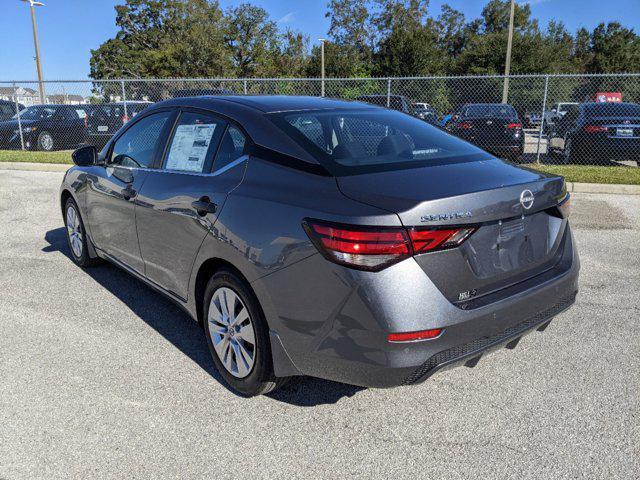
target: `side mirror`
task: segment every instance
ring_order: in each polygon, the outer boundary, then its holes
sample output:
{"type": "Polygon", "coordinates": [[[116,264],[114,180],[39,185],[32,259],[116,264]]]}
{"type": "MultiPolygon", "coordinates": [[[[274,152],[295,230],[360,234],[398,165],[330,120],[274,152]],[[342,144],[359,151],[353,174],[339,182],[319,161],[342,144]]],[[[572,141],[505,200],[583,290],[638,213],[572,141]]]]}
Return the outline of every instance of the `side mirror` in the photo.
{"type": "Polygon", "coordinates": [[[80,166],[91,166],[96,164],[98,153],[96,147],[92,145],[86,145],[88,146],[83,146],[75,150],[72,154],[72,159],[75,165],[80,166]]]}

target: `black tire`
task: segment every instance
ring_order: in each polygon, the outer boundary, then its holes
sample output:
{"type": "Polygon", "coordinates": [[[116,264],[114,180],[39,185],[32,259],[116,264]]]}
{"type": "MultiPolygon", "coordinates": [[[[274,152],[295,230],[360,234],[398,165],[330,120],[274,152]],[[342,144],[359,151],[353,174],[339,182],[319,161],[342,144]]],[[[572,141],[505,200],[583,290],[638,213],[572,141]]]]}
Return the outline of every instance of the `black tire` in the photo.
{"type": "Polygon", "coordinates": [[[37,137],[36,146],[37,150],[42,151],[53,151],[55,146],[53,136],[50,132],[46,131],[41,131],[37,137]]]}
{"type": "Polygon", "coordinates": [[[64,210],[64,220],[67,240],[72,260],[79,266],[84,268],[93,266],[100,263],[100,259],[91,255],[89,251],[88,244],[89,241],[79,209],[74,199],[70,197],[65,203],[64,210]],[[75,237],[80,240],[81,250],[79,255],[78,252],[78,243],[74,246],[70,230],[69,219],[69,209],[74,209],[77,220],[77,228],[81,235],[81,238],[75,237]]]}
{"type": "Polygon", "coordinates": [[[210,279],[204,293],[202,309],[204,316],[203,322],[205,334],[210,352],[217,369],[228,385],[234,390],[244,396],[248,397],[265,394],[275,390],[284,384],[289,378],[274,377],[273,364],[269,336],[269,329],[258,301],[250,287],[236,274],[232,271],[227,269],[220,269],[210,279]],[[255,336],[254,363],[248,375],[242,378],[238,378],[228,371],[217,354],[213,342],[210,327],[209,312],[211,301],[215,292],[224,287],[232,290],[239,298],[247,309],[255,336]]]}

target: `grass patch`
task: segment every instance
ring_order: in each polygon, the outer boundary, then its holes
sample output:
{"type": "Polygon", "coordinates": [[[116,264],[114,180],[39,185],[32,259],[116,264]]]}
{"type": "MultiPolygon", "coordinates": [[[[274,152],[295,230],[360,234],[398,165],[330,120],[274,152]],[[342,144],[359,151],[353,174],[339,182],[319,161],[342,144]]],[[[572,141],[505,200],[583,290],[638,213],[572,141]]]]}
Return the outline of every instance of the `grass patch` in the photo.
{"type": "Polygon", "coordinates": [[[71,155],[72,151],[70,150],[50,152],[30,151],[14,150],[0,150],[0,162],[23,162],[42,163],[65,164],[72,164],[71,155]]]}
{"type": "Polygon", "coordinates": [[[546,172],[564,176],[567,182],[583,183],[617,184],[640,185],[640,168],[636,167],[616,166],[599,166],[577,165],[539,165],[531,164],[526,166],[546,172]]]}

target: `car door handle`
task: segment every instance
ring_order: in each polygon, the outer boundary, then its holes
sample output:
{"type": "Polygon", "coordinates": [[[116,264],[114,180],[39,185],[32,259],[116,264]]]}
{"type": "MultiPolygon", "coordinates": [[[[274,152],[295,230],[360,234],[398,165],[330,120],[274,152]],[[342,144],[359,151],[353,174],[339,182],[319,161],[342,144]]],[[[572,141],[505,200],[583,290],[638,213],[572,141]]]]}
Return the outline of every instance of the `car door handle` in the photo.
{"type": "Polygon", "coordinates": [[[215,213],[217,209],[217,205],[210,201],[209,197],[204,196],[199,199],[195,201],[191,204],[196,211],[199,216],[204,216],[210,213],[215,213]]]}

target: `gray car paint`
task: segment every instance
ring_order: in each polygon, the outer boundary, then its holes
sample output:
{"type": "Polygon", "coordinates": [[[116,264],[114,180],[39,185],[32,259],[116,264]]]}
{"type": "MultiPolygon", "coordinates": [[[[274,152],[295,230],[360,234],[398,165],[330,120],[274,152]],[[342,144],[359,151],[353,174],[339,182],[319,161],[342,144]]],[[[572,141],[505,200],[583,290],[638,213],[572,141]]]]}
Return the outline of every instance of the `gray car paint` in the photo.
{"type": "MultiPolygon", "coordinates": [[[[378,272],[357,271],[330,262],[318,253],[300,224],[304,218],[316,218],[346,224],[392,226],[422,225],[421,217],[430,212],[470,210],[475,224],[531,215],[518,207],[518,198],[524,187],[536,192],[534,214],[549,216],[544,210],[556,204],[564,192],[561,178],[533,172],[495,159],[419,169],[336,178],[262,157],[258,150],[222,174],[183,175],[156,169],[134,169],[132,186],[126,183],[126,173],[108,166],[74,167],[66,173],[61,189],[63,197],[70,194],[76,199],[97,254],[117,263],[169,297],[201,322],[198,293],[200,275],[211,263],[231,265],[251,284],[269,324],[276,375],[306,374],[360,385],[385,387],[397,385],[436,352],[506,329],[576,293],[579,262],[567,220],[551,219],[555,234],[545,245],[545,255],[537,258],[537,266],[524,262],[508,271],[501,286],[487,290],[465,305],[455,304],[456,278],[434,274],[455,264],[472,282],[483,276],[462,258],[462,248],[412,257],[378,272]],[[436,339],[408,344],[388,343],[387,333],[445,327],[445,333],[436,339]],[[199,217],[190,205],[206,192],[219,206],[217,213],[199,217]],[[127,187],[138,191],[134,199],[125,200],[127,187]]],[[[148,108],[130,124],[160,108],[196,107],[207,109],[241,125],[254,142],[278,152],[307,164],[318,164],[294,142],[270,124],[263,114],[278,105],[277,98],[261,103],[260,98],[207,98],[174,99],[148,108]]],[[[351,103],[316,99],[294,99],[283,106],[293,108],[353,108],[351,103]]],[[[435,225],[462,223],[459,219],[429,223],[435,225]]]]}

